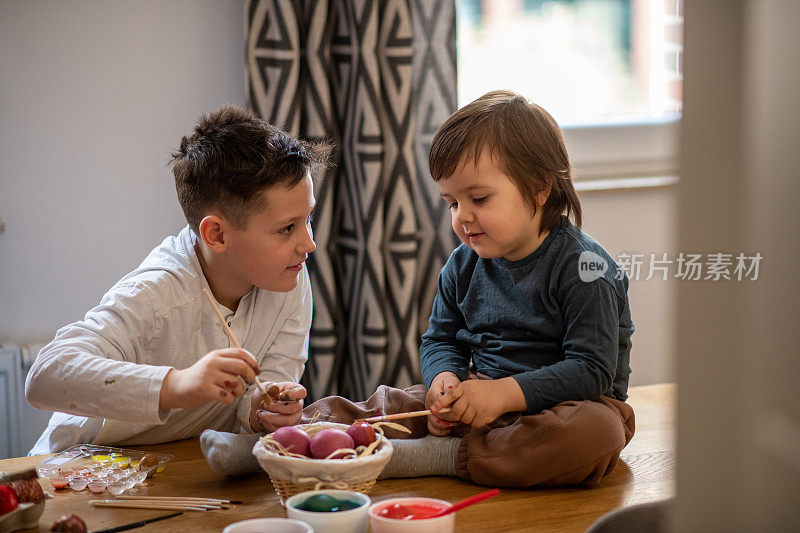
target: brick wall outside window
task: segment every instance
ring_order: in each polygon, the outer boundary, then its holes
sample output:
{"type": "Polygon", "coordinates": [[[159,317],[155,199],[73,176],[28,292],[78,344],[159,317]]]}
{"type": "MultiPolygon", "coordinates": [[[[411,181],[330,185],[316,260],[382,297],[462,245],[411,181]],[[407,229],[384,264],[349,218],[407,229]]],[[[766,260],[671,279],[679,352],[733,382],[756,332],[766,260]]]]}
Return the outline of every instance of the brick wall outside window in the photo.
{"type": "Polygon", "coordinates": [[[684,0],[664,0],[663,6],[664,10],[664,24],[663,41],[665,78],[666,86],[666,99],[664,113],[680,113],[682,109],[683,46],[683,14],[684,0]]]}

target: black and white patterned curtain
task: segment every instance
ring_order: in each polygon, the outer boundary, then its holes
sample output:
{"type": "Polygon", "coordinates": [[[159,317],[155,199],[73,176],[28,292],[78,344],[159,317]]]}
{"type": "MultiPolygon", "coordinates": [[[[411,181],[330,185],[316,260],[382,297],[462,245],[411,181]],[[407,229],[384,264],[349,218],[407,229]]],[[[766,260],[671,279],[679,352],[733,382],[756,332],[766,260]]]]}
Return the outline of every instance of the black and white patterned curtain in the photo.
{"type": "Polygon", "coordinates": [[[248,92],[251,108],[261,117],[305,139],[328,139],[335,144],[333,165],[315,186],[317,205],[313,227],[318,250],[308,259],[314,297],[311,351],[304,380],[312,399],[337,394],[358,400],[367,398],[380,383],[402,387],[420,382],[419,337],[426,329],[439,271],[457,242],[451,229],[448,210],[428,172],[427,156],[434,131],[456,108],[455,6],[453,0],[250,0],[246,3],[248,92]]]}

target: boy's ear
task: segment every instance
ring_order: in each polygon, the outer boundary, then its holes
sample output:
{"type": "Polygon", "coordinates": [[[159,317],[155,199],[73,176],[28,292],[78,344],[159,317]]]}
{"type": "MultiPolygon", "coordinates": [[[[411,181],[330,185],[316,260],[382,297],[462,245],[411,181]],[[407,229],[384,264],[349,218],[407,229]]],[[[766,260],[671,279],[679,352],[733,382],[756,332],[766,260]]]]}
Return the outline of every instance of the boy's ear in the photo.
{"type": "Polygon", "coordinates": [[[538,193],[535,198],[536,203],[538,208],[543,207],[547,200],[551,191],[551,187],[547,186],[538,193]]]}
{"type": "Polygon", "coordinates": [[[208,215],[202,219],[198,227],[201,238],[207,247],[213,251],[219,253],[223,252],[227,247],[225,239],[225,232],[226,224],[223,219],[216,215],[208,215]]]}

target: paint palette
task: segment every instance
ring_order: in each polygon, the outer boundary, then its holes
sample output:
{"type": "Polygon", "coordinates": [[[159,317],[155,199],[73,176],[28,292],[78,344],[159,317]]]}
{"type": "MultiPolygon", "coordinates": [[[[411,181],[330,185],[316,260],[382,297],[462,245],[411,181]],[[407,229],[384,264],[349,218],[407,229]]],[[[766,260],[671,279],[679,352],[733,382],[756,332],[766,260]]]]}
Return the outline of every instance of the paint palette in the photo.
{"type": "Polygon", "coordinates": [[[79,444],[71,447],[42,461],[36,468],[40,477],[49,478],[60,475],[69,479],[72,474],[88,473],[100,471],[117,471],[138,470],[139,463],[146,457],[147,468],[141,469],[151,474],[163,471],[170,460],[174,458],[173,455],[87,444],[79,444]]]}

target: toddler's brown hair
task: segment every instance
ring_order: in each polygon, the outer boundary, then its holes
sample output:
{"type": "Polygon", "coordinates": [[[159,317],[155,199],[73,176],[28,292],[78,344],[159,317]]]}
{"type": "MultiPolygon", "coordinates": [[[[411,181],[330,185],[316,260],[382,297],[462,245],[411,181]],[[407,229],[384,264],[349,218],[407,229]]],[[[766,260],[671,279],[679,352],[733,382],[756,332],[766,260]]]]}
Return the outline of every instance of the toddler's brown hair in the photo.
{"type": "Polygon", "coordinates": [[[547,111],[514,92],[506,90],[497,90],[488,93],[459,109],[446,120],[434,135],[429,154],[430,173],[435,181],[448,178],[463,164],[471,162],[477,164],[483,150],[489,150],[496,165],[515,182],[523,197],[531,207],[533,216],[537,211],[536,197],[543,193],[547,198],[543,206],[540,232],[549,231],[556,223],[561,215],[572,216],[577,226],[581,227],[581,206],[573,184],[571,166],[561,131],[555,120],[547,111]]]}

